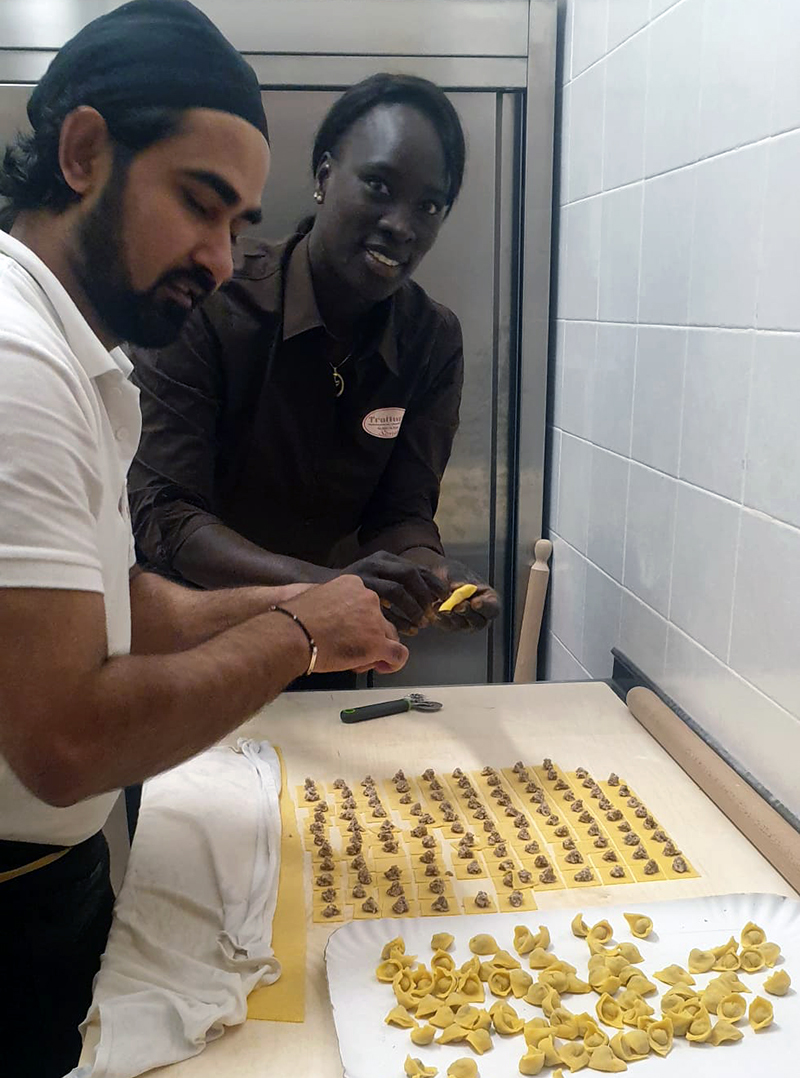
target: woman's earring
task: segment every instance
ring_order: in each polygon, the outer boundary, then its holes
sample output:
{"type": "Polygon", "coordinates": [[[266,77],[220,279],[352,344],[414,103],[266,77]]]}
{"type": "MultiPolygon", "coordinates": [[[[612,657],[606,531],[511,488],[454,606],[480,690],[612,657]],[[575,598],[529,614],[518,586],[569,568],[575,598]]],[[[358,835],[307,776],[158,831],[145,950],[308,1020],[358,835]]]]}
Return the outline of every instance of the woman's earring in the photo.
{"type": "Polygon", "coordinates": [[[313,196],[315,201],[319,204],[322,204],[324,200],[324,196],[321,190],[315,191],[313,196]]]}

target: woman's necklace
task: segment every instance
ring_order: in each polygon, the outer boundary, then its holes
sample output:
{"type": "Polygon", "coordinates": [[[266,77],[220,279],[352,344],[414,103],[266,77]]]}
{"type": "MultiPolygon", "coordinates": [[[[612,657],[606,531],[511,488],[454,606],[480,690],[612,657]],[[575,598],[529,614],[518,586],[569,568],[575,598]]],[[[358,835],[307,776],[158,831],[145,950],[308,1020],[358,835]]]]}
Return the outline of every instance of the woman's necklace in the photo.
{"type": "Polygon", "coordinates": [[[332,371],[335,394],[336,399],[344,393],[345,383],[343,376],[339,373],[339,369],[351,358],[353,352],[349,352],[339,363],[335,365],[329,361],[330,366],[332,371]]]}

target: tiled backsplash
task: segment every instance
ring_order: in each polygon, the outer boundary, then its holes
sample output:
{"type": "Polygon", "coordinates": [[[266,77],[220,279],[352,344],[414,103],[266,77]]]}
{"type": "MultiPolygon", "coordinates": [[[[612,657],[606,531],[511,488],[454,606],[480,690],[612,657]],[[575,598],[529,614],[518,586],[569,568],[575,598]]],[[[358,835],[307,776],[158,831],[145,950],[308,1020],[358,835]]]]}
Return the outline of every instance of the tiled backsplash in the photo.
{"type": "Polygon", "coordinates": [[[793,0],[561,0],[563,41],[558,259],[549,513],[554,552],[546,673],[551,680],[609,676],[616,644],[795,812],[800,812],[800,66],[800,2],[793,0]]]}

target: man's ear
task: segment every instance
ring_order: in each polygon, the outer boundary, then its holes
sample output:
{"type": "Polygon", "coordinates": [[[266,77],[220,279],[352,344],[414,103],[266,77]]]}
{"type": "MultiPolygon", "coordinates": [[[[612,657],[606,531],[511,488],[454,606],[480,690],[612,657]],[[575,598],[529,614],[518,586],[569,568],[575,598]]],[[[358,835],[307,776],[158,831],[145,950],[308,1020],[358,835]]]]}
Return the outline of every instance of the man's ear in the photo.
{"type": "Polygon", "coordinates": [[[82,199],[104,185],[109,174],[112,161],[113,150],[106,121],[98,111],[88,106],[81,106],[66,115],[62,123],[59,141],[59,164],[64,178],[69,187],[82,199]]]}

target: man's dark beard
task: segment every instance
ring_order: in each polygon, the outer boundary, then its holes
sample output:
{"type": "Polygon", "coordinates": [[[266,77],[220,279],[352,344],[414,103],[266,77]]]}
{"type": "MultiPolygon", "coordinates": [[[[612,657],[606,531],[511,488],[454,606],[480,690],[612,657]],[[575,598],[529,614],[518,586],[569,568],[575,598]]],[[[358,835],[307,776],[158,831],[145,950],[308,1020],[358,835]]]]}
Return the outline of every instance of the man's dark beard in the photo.
{"type": "Polygon", "coordinates": [[[168,298],[159,298],[155,293],[163,286],[174,282],[185,286],[190,283],[207,295],[213,291],[214,283],[209,274],[199,270],[176,270],[166,273],[144,292],[133,290],[125,262],[122,238],[122,207],[128,162],[116,159],[108,182],[97,203],[81,225],[78,235],[78,253],[73,269],[88,300],[109,332],[119,340],[143,347],[163,347],[177,338],[191,310],[168,298]]]}

